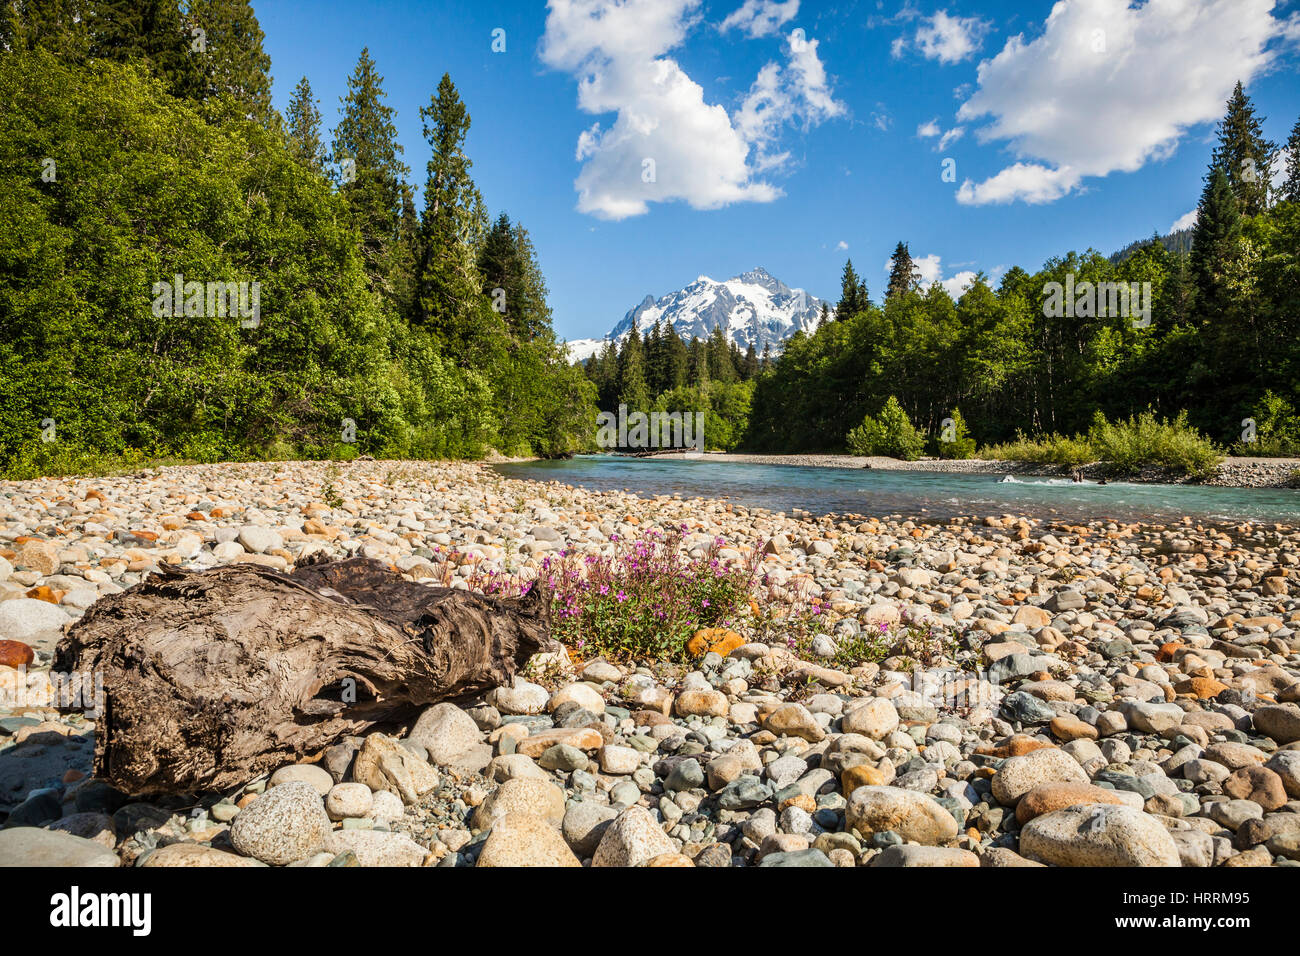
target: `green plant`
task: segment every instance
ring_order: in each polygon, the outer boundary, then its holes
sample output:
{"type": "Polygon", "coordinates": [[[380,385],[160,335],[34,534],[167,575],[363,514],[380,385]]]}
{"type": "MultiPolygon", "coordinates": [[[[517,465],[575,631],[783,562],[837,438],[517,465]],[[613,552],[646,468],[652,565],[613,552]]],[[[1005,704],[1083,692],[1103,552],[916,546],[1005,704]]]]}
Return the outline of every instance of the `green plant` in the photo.
{"type": "Polygon", "coordinates": [[[950,420],[945,422],[936,436],[936,451],[940,458],[954,460],[975,457],[976,443],[970,435],[968,427],[958,408],[951,409],[950,420]]]}
{"type": "Polygon", "coordinates": [[[846,437],[846,442],[852,454],[866,456],[887,456],[909,461],[916,460],[924,450],[924,437],[912,424],[906,413],[894,396],[890,396],[877,417],[866,416],[861,424],[850,430],[846,437]]]}
{"type": "Polygon", "coordinates": [[[1155,465],[1196,477],[1206,477],[1213,474],[1223,456],[1213,444],[1188,423],[1186,412],[1181,412],[1171,421],[1157,419],[1154,413],[1149,410],[1134,417],[1109,423],[1100,410],[1096,413],[1088,435],[1089,442],[1111,471],[1118,473],[1133,473],[1145,465],[1155,465]]]}

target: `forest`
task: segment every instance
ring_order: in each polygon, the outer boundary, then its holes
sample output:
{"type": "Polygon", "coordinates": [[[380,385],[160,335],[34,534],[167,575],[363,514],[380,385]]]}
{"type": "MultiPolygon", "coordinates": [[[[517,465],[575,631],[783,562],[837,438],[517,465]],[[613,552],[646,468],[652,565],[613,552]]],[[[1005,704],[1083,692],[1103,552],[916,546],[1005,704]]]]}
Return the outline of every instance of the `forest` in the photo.
{"type": "Polygon", "coordinates": [[[1008,450],[1020,439],[1061,442],[1092,429],[1100,420],[1178,422],[1223,449],[1254,455],[1300,455],[1300,171],[1300,120],[1281,151],[1262,134],[1262,119],[1239,83],[1219,125],[1193,230],[1134,243],[1110,257],[1092,249],[1054,257],[1034,272],[1011,267],[994,283],[982,272],[956,301],[938,283],[923,288],[905,242],[897,243],[887,288],[878,302],[848,261],[835,314],[812,334],[795,333],[777,358],[728,355],[725,342],[692,343],[688,359],[675,344],[666,352],[658,330],[628,338],[616,356],[610,348],[586,363],[603,409],[639,402],[670,410],[708,409],[710,447],[770,452],[858,452],[913,457],[925,452],[959,458],[977,445],[1008,450]],[[1113,309],[1045,309],[1054,283],[1070,289],[1105,283],[1149,283],[1151,314],[1145,321],[1113,309]]]}
{"type": "Polygon", "coordinates": [[[596,392],[555,337],[543,274],[527,229],[480,195],[464,145],[471,113],[446,74],[416,117],[431,148],[419,207],[378,66],[362,48],[331,130],[305,76],[282,116],[271,104],[271,64],[248,0],[58,0],[35,5],[11,0],[0,7],[0,470],[15,477],[111,462],[373,456],[423,458],[563,455],[590,445],[596,392]],[[243,283],[260,293],[258,321],[235,316],[211,287],[243,283]],[[174,284],[185,297],[184,309],[152,309],[156,283],[174,284]]]}

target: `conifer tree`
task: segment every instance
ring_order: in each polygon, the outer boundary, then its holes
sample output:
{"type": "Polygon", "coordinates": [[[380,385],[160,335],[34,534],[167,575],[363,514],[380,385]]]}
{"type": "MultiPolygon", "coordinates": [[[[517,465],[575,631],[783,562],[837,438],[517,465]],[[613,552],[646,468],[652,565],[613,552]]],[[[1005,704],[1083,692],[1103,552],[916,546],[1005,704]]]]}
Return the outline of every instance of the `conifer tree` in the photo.
{"type": "Polygon", "coordinates": [[[900,297],[915,289],[920,277],[919,271],[916,267],[906,244],[900,241],[897,245],[892,260],[892,264],[886,298],[890,300],[900,297]]]}
{"type": "Polygon", "coordinates": [[[448,74],[444,74],[429,105],[420,109],[424,135],[431,148],[424,191],[424,205],[419,234],[419,260],[416,273],[417,317],[447,346],[461,354],[470,347],[471,339],[483,344],[486,329],[476,307],[480,289],[473,253],[482,201],[469,173],[471,162],[464,152],[464,141],[472,120],[448,74]]]}
{"type": "Polygon", "coordinates": [[[1264,137],[1262,127],[1263,117],[1256,116],[1252,103],[1239,80],[1227,104],[1227,111],[1216,130],[1218,141],[1212,156],[1212,164],[1222,166],[1238,203],[1241,214],[1250,216],[1259,215],[1267,209],[1273,163],[1277,146],[1264,137]]]}
{"type": "Polygon", "coordinates": [[[641,337],[634,322],[620,352],[617,382],[616,405],[626,404],[629,412],[636,411],[649,412],[651,399],[646,377],[644,349],[641,337]]]}
{"type": "Polygon", "coordinates": [[[1286,144],[1287,154],[1284,180],[1279,191],[1281,200],[1300,204],[1300,119],[1296,120],[1286,144]]]}
{"type": "Polygon", "coordinates": [[[270,74],[271,60],[262,47],[264,36],[249,0],[188,0],[187,19],[191,34],[195,27],[202,30],[202,52],[196,60],[203,78],[205,98],[228,94],[234,97],[249,118],[268,125],[272,122],[273,110],[271,100],[272,78],[270,74]]]}
{"type": "Polygon", "coordinates": [[[1203,314],[1221,312],[1225,304],[1222,290],[1226,264],[1233,255],[1241,230],[1239,206],[1231,187],[1229,175],[1222,165],[1215,164],[1210,171],[1203,191],[1193,235],[1193,242],[1189,263],[1192,280],[1197,292],[1200,309],[1203,314]]]}
{"type": "Polygon", "coordinates": [[[324,172],[324,150],[321,140],[321,114],[307,77],[303,76],[295,87],[285,114],[286,131],[292,150],[299,161],[314,171],[324,172]]]}
{"type": "Polygon", "coordinates": [[[343,114],[334,132],[330,158],[340,185],[339,190],[349,204],[354,222],[361,233],[367,272],[374,288],[385,289],[388,260],[400,235],[405,191],[404,179],[410,170],[399,158],[403,150],[398,142],[392,108],[385,103],[386,96],[375,63],[365,47],[348,82],[348,92],[341,100],[343,114]]]}
{"type": "Polygon", "coordinates": [[[867,308],[867,289],[865,283],[859,279],[853,268],[851,259],[848,259],[842,273],[841,288],[841,296],[836,308],[836,319],[843,320],[867,308]]]}

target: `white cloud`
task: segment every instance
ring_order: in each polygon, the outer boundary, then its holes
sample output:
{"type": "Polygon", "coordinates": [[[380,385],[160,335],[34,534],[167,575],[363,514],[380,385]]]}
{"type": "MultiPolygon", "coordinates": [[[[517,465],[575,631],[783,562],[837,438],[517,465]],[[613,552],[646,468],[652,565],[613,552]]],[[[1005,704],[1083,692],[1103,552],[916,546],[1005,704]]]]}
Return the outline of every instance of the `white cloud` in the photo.
{"type": "Polygon", "coordinates": [[[616,113],[614,123],[606,129],[598,121],[578,138],[577,158],[584,163],[576,181],[579,211],[614,220],[646,213],[650,202],[685,201],[695,208],[708,209],[739,201],[771,201],[781,194],[776,187],[756,179],[747,159],[751,146],[735,127],[723,106],[706,104],[703,91],[666,52],[679,45],[697,21],[698,0],[551,0],[540,55],[548,66],[573,73],[579,79],[578,107],[591,114],[616,113]]]}
{"type": "Polygon", "coordinates": [[[1199,207],[1193,209],[1181,216],[1171,224],[1167,233],[1172,233],[1181,230],[1194,227],[1198,214],[1199,207]]]}
{"type": "Polygon", "coordinates": [[[936,118],[917,127],[917,137],[922,138],[938,138],[938,143],[934,146],[935,151],[943,151],[952,143],[958,141],[965,133],[965,127],[957,126],[946,131],[942,130],[936,118]]]}
{"type": "Polygon", "coordinates": [[[944,132],[935,148],[938,151],[943,151],[952,143],[958,141],[965,133],[965,127],[958,126],[944,132]]]}
{"type": "Polygon", "coordinates": [[[847,242],[840,240],[837,244],[836,248],[841,251],[849,249],[847,242]]]}
{"type": "Polygon", "coordinates": [[[977,135],[981,142],[1004,139],[1020,161],[981,183],[964,182],[958,193],[959,201],[971,204],[1014,201],[1051,202],[1079,187],[1084,178],[1132,171],[1172,153],[1189,127],[1219,119],[1235,81],[1246,83],[1269,64],[1275,52],[1269,44],[1291,28],[1271,16],[1276,0],[1153,0],[1130,7],[1130,0],[1058,0],[1037,37],[1027,41],[1022,33],[1010,39],[998,55],[979,64],[977,90],[958,110],[959,121],[993,118],[977,135]]]}
{"type": "Polygon", "coordinates": [[[913,44],[925,58],[939,61],[942,65],[956,63],[974,55],[981,46],[993,23],[974,17],[950,17],[945,9],[922,21],[910,41],[904,36],[897,37],[890,46],[893,57],[900,57],[913,44]]]}
{"type": "MultiPolygon", "coordinates": [[[[931,254],[921,257],[913,257],[913,264],[919,276],[918,284],[922,292],[928,291],[931,287],[937,284],[943,287],[954,300],[958,299],[974,282],[977,273],[968,270],[960,271],[947,278],[943,277],[941,258],[938,254],[931,254]]],[[[884,272],[887,277],[893,268],[894,261],[891,255],[884,265],[884,272]]]]}
{"type": "Polygon", "coordinates": [[[846,113],[845,105],[835,100],[817,51],[818,41],[807,39],[801,28],[790,32],[785,47],[788,65],[784,68],[774,62],[766,63],[732,120],[744,139],[755,146],[755,166],[759,171],[779,166],[788,159],[789,153],[771,154],[772,145],[785,125],[799,120],[807,128],[846,113]]]}
{"type": "MultiPolygon", "coordinates": [[[[654,202],[684,201],[696,209],[711,209],[742,201],[771,202],[782,190],[758,178],[763,171],[784,164],[789,154],[773,151],[776,138],[785,124],[801,120],[805,128],[847,112],[834,98],[814,40],[806,39],[803,30],[793,30],[785,43],[786,67],[773,63],[764,66],[734,117],[721,105],[706,103],[703,89],[666,53],[681,45],[699,21],[700,0],[549,0],[546,28],[539,51],[543,63],[577,77],[579,108],[592,115],[615,114],[610,126],[598,121],[579,135],[575,158],[583,164],[576,181],[579,211],[614,220],[644,214],[654,202]]],[[[798,3],[760,4],[742,6],[733,16],[747,10],[754,15],[733,25],[759,28],[797,10],[798,3]]]]}
{"type": "Polygon", "coordinates": [[[1050,168],[1041,164],[1016,163],[978,184],[966,179],[956,193],[958,202],[967,205],[1001,204],[1018,200],[1033,204],[1050,203],[1066,195],[1078,185],[1080,177],[1071,167],[1050,168]]]}
{"type": "Polygon", "coordinates": [[[723,32],[737,27],[753,39],[774,34],[786,23],[797,15],[799,8],[799,0],[787,0],[783,3],[776,0],[747,0],[744,4],[725,18],[719,27],[723,32]]]}

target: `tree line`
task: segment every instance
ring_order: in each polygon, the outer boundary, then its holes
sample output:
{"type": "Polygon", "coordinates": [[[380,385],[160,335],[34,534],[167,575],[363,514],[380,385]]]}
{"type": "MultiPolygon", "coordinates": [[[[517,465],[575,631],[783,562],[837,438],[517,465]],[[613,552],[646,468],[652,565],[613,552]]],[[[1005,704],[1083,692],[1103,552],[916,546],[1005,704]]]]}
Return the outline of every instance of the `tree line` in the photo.
{"type": "Polygon", "coordinates": [[[865,284],[847,262],[835,318],[809,335],[796,333],[771,367],[758,375],[742,444],[756,451],[844,451],[852,429],[859,445],[872,430],[859,427],[891,406],[932,439],[954,415],[980,444],[1007,442],[1018,436],[1071,435],[1086,431],[1099,411],[1113,421],[1149,411],[1171,421],[1184,411],[1190,424],[1219,444],[1245,454],[1300,454],[1300,190],[1300,120],[1290,132],[1284,170],[1280,151],[1263,134],[1262,119],[1238,83],[1218,130],[1189,244],[1155,237],[1109,258],[1094,250],[1051,258],[1036,273],[1013,267],[994,284],[981,272],[956,301],[938,283],[923,288],[905,244],[898,244],[883,301],[872,302],[865,284]],[[1047,312],[1050,284],[1081,291],[1106,283],[1151,283],[1150,321],[1080,301],[1080,308],[1047,312]],[[1271,186],[1275,168],[1282,171],[1281,188],[1271,186]]]}
{"type": "Polygon", "coordinates": [[[0,269],[0,466],[12,471],[100,455],[203,460],[305,456],[477,457],[487,453],[559,455],[589,446],[597,390],[568,358],[552,327],[546,284],[528,230],[503,211],[491,216],[464,149],[471,114],[446,74],[418,116],[431,151],[419,206],[377,65],[363,48],[330,131],[306,76],[299,81],[283,116],[271,105],[271,62],[248,0],[52,0],[39,4],[8,0],[0,6],[0,269]],[[260,322],[239,322],[188,291],[212,283],[257,282],[262,296],[260,322]],[[153,314],[150,289],[175,279],[187,293],[183,316],[153,314]]]}

